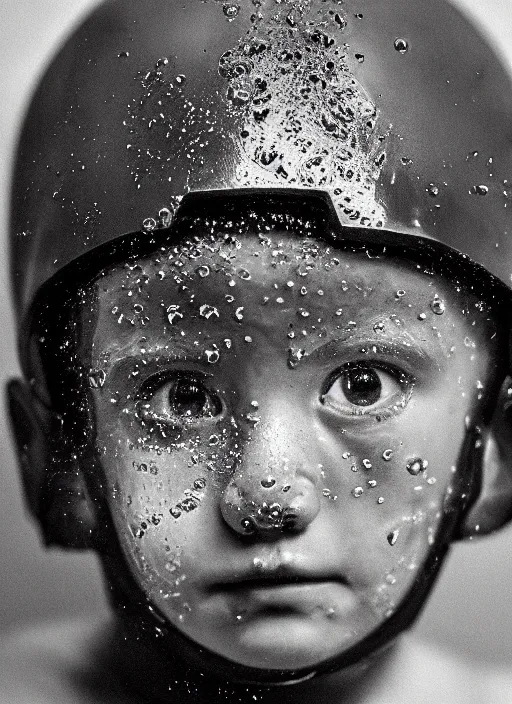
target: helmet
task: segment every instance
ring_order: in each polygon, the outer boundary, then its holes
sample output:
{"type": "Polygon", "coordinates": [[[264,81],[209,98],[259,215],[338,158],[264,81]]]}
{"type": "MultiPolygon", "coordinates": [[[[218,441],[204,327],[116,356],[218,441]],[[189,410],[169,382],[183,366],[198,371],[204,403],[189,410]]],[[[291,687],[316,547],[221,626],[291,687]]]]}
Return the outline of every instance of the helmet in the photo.
{"type": "Polygon", "coordinates": [[[251,0],[240,2],[157,0],[109,0],[100,6],[67,42],[46,73],[31,104],[21,138],[15,174],[11,228],[13,285],[21,331],[28,328],[32,303],[57,274],[85,255],[98,256],[98,247],[135,231],[153,232],[168,226],[180,200],[199,192],[240,189],[297,190],[320,193],[332,203],[342,231],[349,225],[352,238],[420,246],[428,238],[464,254],[503,282],[510,284],[512,238],[508,231],[512,206],[512,91],[508,76],[491,49],[459,12],[443,0],[425,2],[403,0],[251,0]]]}

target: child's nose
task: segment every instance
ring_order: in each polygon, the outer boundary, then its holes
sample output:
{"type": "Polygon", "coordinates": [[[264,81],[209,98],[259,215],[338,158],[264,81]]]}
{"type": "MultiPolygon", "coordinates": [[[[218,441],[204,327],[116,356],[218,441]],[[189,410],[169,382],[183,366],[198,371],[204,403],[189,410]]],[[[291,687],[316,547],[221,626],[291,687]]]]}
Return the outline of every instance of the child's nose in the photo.
{"type": "Polygon", "coordinates": [[[276,538],[284,532],[301,532],[315,519],[320,509],[321,489],[321,466],[314,462],[315,443],[313,438],[308,438],[304,429],[298,429],[292,418],[286,419],[286,414],[278,414],[274,422],[265,423],[245,444],[240,465],[234,473],[221,498],[221,513],[227,524],[239,535],[257,534],[263,538],[276,538]]]}

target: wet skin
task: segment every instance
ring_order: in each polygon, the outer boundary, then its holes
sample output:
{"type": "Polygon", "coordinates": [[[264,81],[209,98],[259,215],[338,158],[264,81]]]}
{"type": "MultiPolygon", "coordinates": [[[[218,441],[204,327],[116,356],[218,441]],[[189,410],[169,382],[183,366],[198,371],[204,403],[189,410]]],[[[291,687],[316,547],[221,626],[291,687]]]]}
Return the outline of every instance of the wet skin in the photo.
{"type": "Polygon", "coordinates": [[[414,265],[332,248],[285,233],[274,232],[262,239],[246,234],[235,243],[218,238],[163,250],[132,265],[110,269],[96,284],[96,320],[82,342],[83,358],[90,360],[97,433],[97,446],[114,523],[134,578],[170,622],[196,642],[233,661],[253,667],[293,669],[313,666],[352,647],[388,618],[407,595],[434,541],[444,508],[453,498],[462,465],[460,455],[467,428],[477,421],[479,405],[495,354],[494,325],[478,300],[414,265]]]}

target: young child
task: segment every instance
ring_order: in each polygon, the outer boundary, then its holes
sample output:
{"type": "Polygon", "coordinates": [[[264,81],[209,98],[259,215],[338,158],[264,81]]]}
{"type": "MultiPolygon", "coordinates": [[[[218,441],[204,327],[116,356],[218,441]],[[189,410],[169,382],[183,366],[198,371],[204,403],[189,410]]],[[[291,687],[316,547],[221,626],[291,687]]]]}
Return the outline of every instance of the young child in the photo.
{"type": "Polygon", "coordinates": [[[102,4],[61,51],[35,95],[20,144],[13,205],[13,280],[19,318],[20,350],[26,380],[9,384],[9,403],[28,503],[50,544],[96,549],[102,561],[113,610],[111,623],[79,624],[16,637],[2,647],[0,692],[6,702],[341,702],[376,704],[512,701],[512,677],[448,661],[400,637],[420,611],[452,540],[490,533],[510,520],[512,501],[509,365],[510,246],[508,237],[510,84],[504,72],[476,32],[445,2],[302,0],[235,3],[115,0],[102,4]]]}

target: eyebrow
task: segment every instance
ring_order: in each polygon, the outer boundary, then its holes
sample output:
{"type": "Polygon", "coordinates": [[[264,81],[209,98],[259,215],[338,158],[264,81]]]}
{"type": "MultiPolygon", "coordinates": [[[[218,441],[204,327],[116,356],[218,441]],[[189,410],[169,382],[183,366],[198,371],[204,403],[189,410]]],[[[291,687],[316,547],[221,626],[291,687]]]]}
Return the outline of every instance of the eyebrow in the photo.
{"type": "Polygon", "coordinates": [[[398,335],[393,335],[392,339],[384,337],[376,338],[372,330],[372,336],[365,336],[359,330],[357,334],[349,333],[337,337],[326,342],[305,355],[308,359],[323,362],[331,361],[337,357],[348,357],[357,355],[364,359],[374,360],[379,357],[387,357],[410,364],[412,373],[414,368],[422,367],[428,369],[435,369],[441,371],[445,368],[444,356],[434,355],[426,350],[412,338],[402,332],[398,335]]]}

